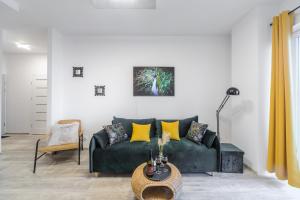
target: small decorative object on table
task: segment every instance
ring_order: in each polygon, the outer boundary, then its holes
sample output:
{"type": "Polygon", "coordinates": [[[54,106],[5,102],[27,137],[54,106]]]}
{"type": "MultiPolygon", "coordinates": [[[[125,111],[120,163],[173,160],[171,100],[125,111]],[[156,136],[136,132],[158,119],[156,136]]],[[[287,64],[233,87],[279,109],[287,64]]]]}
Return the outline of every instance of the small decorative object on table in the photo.
{"type": "Polygon", "coordinates": [[[170,166],[167,165],[168,160],[167,156],[165,156],[163,155],[163,151],[164,145],[168,143],[170,141],[170,137],[168,133],[163,133],[162,138],[159,138],[158,141],[159,153],[155,160],[153,160],[152,154],[152,150],[149,151],[149,159],[146,166],[143,169],[145,177],[146,177],[150,180],[155,181],[161,181],[166,179],[170,176],[171,172],[171,170],[170,166]]]}
{"type": "Polygon", "coordinates": [[[146,165],[143,170],[144,172],[145,178],[146,176],[149,180],[154,181],[161,181],[165,180],[170,177],[171,173],[171,169],[169,165],[166,164],[162,169],[160,166],[159,173],[156,172],[158,172],[158,168],[156,171],[152,171],[152,174],[150,168],[149,169],[147,165],[146,165]]]}
{"type": "Polygon", "coordinates": [[[233,144],[225,143],[221,143],[221,171],[225,173],[243,173],[243,158],[244,152],[234,145],[233,144]]]}
{"type": "Polygon", "coordinates": [[[162,137],[158,139],[158,143],[159,153],[158,157],[156,159],[157,169],[156,173],[158,173],[159,174],[163,172],[159,169],[161,168],[162,169],[164,173],[166,173],[168,172],[168,168],[164,166],[168,160],[167,156],[164,156],[163,149],[164,151],[164,145],[166,145],[170,140],[170,134],[165,132],[163,132],[162,137]]]}
{"type": "Polygon", "coordinates": [[[147,177],[152,177],[154,174],[155,172],[154,165],[155,167],[154,162],[152,155],[152,148],[149,152],[149,158],[147,164],[148,165],[146,165],[144,170],[147,177]]]}

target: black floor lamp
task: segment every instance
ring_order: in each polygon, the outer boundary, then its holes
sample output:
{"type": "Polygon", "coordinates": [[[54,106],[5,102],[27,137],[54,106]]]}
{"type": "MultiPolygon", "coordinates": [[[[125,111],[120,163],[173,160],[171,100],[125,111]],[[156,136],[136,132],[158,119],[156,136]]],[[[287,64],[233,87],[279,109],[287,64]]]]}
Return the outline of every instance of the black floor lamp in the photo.
{"type": "Polygon", "coordinates": [[[239,95],[240,93],[240,92],[237,88],[233,87],[232,87],[228,89],[226,93],[226,95],[221,104],[217,110],[216,112],[217,120],[217,136],[220,140],[219,124],[219,116],[220,112],[230,97],[231,96],[239,95]]]}

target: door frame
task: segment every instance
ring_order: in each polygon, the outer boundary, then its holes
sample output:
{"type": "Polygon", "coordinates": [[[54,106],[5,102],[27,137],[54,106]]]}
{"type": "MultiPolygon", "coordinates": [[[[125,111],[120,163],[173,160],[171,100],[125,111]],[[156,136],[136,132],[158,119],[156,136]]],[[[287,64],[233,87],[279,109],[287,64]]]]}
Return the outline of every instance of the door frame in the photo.
{"type": "Polygon", "coordinates": [[[6,74],[2,74],[1,79],[1,133],[0,135],[4,135],[6,132],[6,74]]]}

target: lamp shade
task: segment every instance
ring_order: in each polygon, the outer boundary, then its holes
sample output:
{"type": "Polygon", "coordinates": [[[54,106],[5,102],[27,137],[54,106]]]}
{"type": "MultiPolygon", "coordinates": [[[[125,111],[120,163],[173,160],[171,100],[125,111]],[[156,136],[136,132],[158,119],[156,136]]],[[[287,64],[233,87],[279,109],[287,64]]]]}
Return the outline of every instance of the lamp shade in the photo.
{"type": "Polygon", "coordinates": [[[228,89],[226,93],[228,95],[239,95],[240,93],[240,92],[237,88],[233,87],[232,87],[228,89]]]}

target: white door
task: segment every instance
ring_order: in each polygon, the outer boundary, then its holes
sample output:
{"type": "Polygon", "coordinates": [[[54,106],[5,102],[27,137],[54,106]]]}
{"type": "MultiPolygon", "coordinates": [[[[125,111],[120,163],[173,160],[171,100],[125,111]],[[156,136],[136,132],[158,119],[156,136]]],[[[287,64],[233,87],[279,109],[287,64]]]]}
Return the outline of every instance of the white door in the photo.
{"type": "Polygon", "coordinates": [[[6,126],[5,128],[6,124],[6,76],[4,73],[2,76],[2,91],[1,89],[2,95],[2,102],[1,109],[2,107],[1,111],[2,109],[1,118],[1,133],[2,135],[6,133],[6,126]]]}
{"type": "Polygon", "coordinates": [[[32,107],[31,124],[31,133],[34,134],[47,134],[47,110],[48,96],[47,75],[40,75],[38,76],[34,76],[32,82],[32,95],[31,99],[32,103],[31,102],[32,107]]]}

